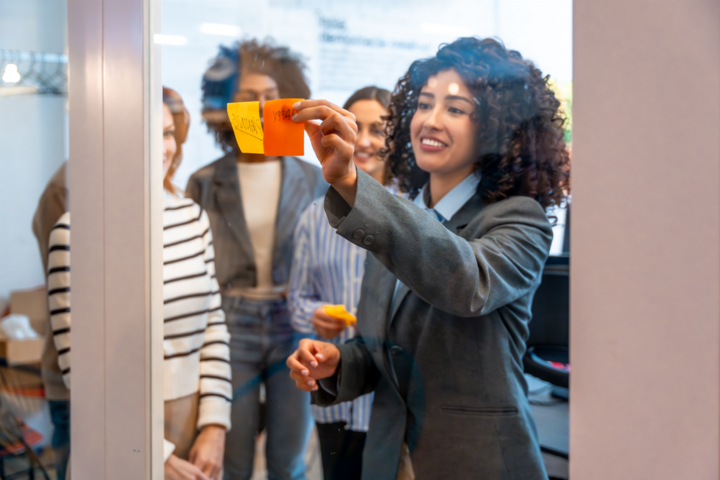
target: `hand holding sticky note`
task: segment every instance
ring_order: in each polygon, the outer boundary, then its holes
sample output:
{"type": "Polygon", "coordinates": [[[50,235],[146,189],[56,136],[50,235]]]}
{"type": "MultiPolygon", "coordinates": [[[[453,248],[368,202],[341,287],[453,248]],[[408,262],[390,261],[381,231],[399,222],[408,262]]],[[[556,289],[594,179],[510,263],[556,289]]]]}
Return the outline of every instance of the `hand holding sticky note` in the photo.
{"type": "Polygon", "coordinates": [[[265,135],[264,140],[265,155],[272,156],[300,156],[304,155],[304,122],[297,123],[292,120],[292,116],[298,112],[293,109],[293,105],[303,99],[282,99],[269,101],[264,105],[263,112],[263,122],[265,135]]]}
{"type": "Polygon", "coordinates": [[[240,102],[227,104],[227,110],[240,150],[244,153],[263,154],[267,156],[296,156],[304,154],[304,122],[297,123],[292,120],[292,116],[297,112],[291,107],[301,99],[280,99],[266,102],[263,107],[263,119],[260,121],[259,102],[240,102]]]}
{"type": "Polygon", "coordinates": [[[355,325],[357,321],[356,317],[348,312],[343,305],[326,305],[324,308],[325,313],[330,316],[336,319],[345,321],[346,328],[355,325]]]}

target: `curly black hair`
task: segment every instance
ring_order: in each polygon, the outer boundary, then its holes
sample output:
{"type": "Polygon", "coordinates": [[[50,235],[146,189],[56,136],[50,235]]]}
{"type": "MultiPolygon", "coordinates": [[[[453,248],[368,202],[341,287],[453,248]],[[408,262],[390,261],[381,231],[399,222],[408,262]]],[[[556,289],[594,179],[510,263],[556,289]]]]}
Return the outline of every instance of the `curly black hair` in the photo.
{"type": "Polygon", "coordinates": [[[237,151],[238,147],[227,114],[226,105],[232,101],[239,88],[240,77],[243,72],[265,74],[277,82],[280,98],[309,98],[311,94],[306,77],[306,66],[302,58],[287,47],[274,45],[270,39],[262,43],[254,39],[236,43],[231,47],[221,46],[218,55],[211,60],[211,65],[205,73],[202,82],[202,117],[219,146],[226,152],[237,151]]]}
{"type": "Polygon", "coordinates": [[[548,84],[549,79],[531,61],[524,59],[518,51],[509,50],[498,40],[467,37],[441,45],[435,57],[414,61],[407,72],[399,81],[393,93],[387,129],[386,153],[392,173],[400,188],[414,198],[429,178],[429,174],[418,167],[411,144],[410,124],[417,107],[419,93],[430,77],[441,71],[453,69],[459,74],[475,97],[477,107],[472,117],[477,123],[477,141],[479,153],[475,165],[482,178],[478,190],[486,201],[495,202],[511,196],[528,196],[537,200],[543,208],[562,205],[569,192],[569,155],[564,139],[565,115],[560,109],[560,103],[548,84]]]}

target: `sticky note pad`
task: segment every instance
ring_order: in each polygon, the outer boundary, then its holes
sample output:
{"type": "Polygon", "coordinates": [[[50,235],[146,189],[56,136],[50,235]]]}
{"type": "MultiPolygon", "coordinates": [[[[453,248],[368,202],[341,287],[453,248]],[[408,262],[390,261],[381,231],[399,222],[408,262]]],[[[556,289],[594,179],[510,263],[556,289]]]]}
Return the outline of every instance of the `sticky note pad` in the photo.
{"type": "Polygon", "coordinates": [[[304,126],[303,122],[298,123],[292,122],[292,117],[296,112],[292,107],[294,104],[304,99],[280,99],[266,102],[263,108],[264,139],[263,142],[265,155],[272,156],[300,156],[304,155],[304,126]]]}
{"type": "Polygon", "coordinates": [[[330,316],[337,319],[344,321],[347,327],[355,325],[357,320],[356,317],[348,312],[343,305],[326,305],[324,308],[325,313],[330,316]]]}
{"type": "Polygon", "coordinates": [[[259,102],[249,102],[227,103],[227,112],[238,144],[242,153],[264,154],[263,139],[264,138],[262,124],[259,113],[259,102]]]}

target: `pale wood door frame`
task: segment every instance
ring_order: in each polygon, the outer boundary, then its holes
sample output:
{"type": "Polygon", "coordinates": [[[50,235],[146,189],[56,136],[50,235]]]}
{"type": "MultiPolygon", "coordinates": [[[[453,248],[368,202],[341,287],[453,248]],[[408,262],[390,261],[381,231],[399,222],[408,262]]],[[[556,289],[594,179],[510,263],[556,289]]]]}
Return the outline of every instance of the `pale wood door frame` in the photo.
{"type": "Polygon", "coordinates": [[[720,0],[649,1],[645,0],[574,0],[574,28],[571,309],[570,477],[577,480],[623,479],[719,479],[720,467],[720,0]]]}

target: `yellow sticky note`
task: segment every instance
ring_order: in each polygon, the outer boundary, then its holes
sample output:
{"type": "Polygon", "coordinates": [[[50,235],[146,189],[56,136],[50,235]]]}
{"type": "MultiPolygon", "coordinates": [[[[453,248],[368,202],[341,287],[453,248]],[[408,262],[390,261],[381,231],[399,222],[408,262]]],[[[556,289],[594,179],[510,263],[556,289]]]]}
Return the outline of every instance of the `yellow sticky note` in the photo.
{"type": "Polygon", "coordinates": [[[336,319],[343,320],[347,327],[355,325],[357,321],[356,317],[348,312],[343,305],[326,305],[324,308],[325,313],[330,316],[336,319]]]}
{"type": "Polygon", "coordinates": [[[264,138],[262,124],[259,114],[259,102],[240,102],[227,104],[227,112],[238,144],[242,153],[264,154],[263,139],[264,138]]]}

